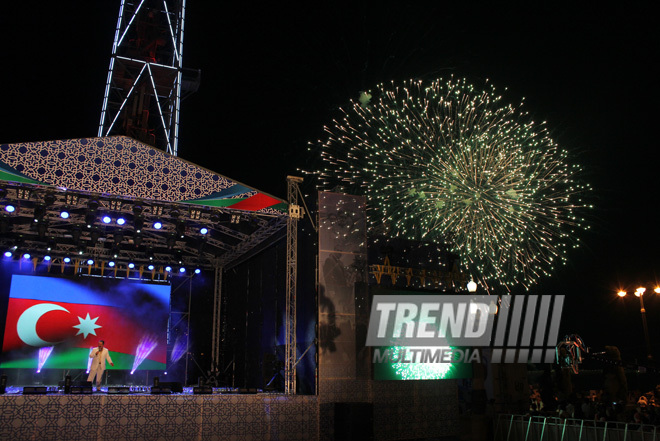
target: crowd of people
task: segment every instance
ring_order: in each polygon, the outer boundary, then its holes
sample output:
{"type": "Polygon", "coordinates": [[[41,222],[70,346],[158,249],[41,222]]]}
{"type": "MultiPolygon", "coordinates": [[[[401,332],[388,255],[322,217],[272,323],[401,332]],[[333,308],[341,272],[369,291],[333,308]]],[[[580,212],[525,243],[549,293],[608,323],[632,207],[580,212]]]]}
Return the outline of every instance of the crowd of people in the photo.
{"type": "Polygon", "coordinates": [[[627,399],[616,402],[612,401],[602,391],[590,391],[582,393],[574,393],[563,399],[556,396],[543,398],[539,389],[530,386],[530,399],[528,415],[533,416],[556,417],[563,419],[571,419],[604,422],[617,422],[644,425],[660,425],[660,384],[649,392],[634,391],[629,392],[627,399]]]}

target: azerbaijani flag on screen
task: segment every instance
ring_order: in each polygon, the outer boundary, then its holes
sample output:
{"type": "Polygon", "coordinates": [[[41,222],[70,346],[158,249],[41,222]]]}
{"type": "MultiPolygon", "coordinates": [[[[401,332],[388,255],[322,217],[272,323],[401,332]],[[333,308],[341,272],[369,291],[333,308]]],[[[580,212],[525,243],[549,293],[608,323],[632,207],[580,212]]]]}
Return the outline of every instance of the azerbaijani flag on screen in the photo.
{"type": "Polygon", "coordinates": [[[122,280],[90,277],[64,278],[38,276],[12,275],[3,341],[0,368],[37,368],[39,349],[43,347],[55,347],[43,367],[61,369],[86,369],[91,348],[98,345],[99,340],[103,340],[117,369],[133,369],[136,358],[143,359],[137,369],[164,370],[166,366],[167,340],[167,327],[169,314],[170,286],[163,284],[151,284],[122,280]]]}

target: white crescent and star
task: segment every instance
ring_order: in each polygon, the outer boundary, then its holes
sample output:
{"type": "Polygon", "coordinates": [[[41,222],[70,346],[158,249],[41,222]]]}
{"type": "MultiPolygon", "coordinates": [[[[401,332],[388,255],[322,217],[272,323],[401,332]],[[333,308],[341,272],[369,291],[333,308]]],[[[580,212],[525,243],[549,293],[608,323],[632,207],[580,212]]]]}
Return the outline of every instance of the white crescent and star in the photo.
{"type": "MultiPolygon", "coordinates": [[[[40,338],[36,330],[36,326],[39,319],[45,314],[51,311],[63,311],[69,313],[67,309],[59,305],[50,303],[39,303],[28,308],[22,313],[17,322],[16,328],[18,336],[25,344],[37,347],[52,346],[61,342],[49,342],[40,338]]],[[[95,324],[99,317],[92,319],[88,312],[86,318],[78,317],[79,321],[79,325],[72,326],[79,329],[77,335],[83,334],[83,338],[87,338],[88,335],[96,335],[95,329],[102,327],[95,324]]]]}

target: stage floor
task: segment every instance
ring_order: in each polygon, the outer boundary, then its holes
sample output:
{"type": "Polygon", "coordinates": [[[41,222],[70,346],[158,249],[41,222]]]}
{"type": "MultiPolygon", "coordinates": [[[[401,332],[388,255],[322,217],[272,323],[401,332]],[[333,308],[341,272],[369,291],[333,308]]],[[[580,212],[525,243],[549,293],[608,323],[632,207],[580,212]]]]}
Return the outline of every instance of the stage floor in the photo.
{"type": "Polygon", "coordinates": [[[156,395],[144,390],[135,390],[129,393],[108,393],[106,385],[93,394],[63,394],[55,385],[50,392],[43,394],[22,394],[22,387],[8,387],[6,394],[0,396],[0,439],[9,440],[37,439],[42,440],[224,440],[246,441],[251,440],[314,440],[319,438],[319,407],[317,396],[289,395],[274,393],[236,393],[192,394],[192,388],[185,388],[183,393],[156,395]]]}

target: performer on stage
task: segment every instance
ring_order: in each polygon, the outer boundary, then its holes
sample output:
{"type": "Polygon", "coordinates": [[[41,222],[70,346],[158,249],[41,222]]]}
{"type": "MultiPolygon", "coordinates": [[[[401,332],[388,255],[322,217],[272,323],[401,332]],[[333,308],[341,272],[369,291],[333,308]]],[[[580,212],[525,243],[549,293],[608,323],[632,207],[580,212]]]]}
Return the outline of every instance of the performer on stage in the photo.
{"type": "Polygon", "coordinates": [[[87,381],[93,382],[96,376],[96,385],[98,389],[101,384],[101,379],[106,367],[106,359],[114,368],[114,365],[110,357],[108,350],[104,348],[104,340],[99,340],[98,347],[93,349],[89,357],[93,359],[91,364],[90,371],[87,381]]]}

